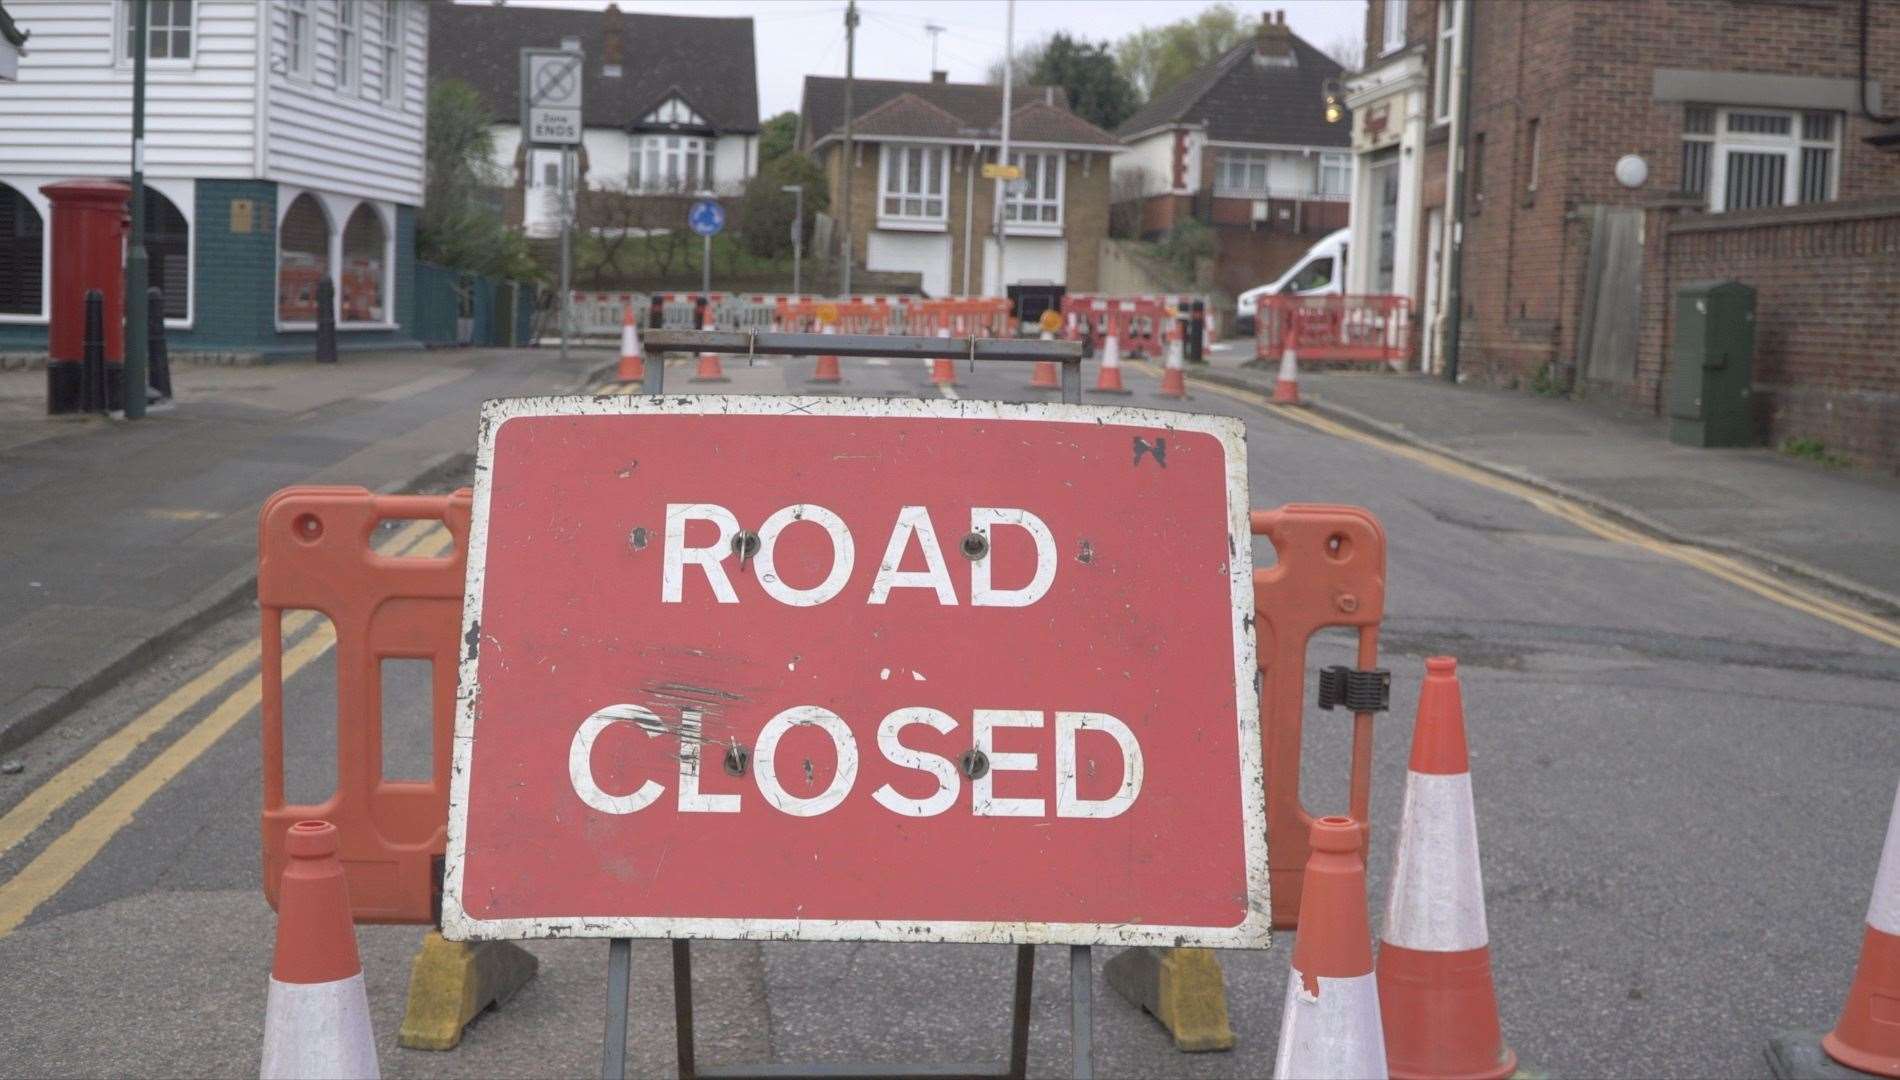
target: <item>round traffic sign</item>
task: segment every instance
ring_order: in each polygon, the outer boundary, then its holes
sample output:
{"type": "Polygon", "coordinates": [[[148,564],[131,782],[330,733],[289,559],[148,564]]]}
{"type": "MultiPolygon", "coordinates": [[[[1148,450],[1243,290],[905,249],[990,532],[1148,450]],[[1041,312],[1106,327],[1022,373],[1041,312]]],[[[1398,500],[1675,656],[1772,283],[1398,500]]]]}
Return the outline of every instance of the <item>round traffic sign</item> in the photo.
{"type": "Polygon", "coordinates": [[[725,215],[723,209],[718,202],[708,199],[695,201],[689,212],[688,219],[689,225],[695,233],[704,236],[713,236],[723,229],[725,215]]]}

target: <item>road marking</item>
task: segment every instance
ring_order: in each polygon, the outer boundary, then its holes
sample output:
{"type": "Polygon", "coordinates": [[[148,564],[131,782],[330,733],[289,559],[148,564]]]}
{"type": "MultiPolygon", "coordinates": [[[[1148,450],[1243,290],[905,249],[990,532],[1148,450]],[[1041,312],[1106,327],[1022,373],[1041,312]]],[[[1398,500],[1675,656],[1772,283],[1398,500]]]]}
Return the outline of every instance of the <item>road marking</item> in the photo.
{"type": "MultiPolygon", "coordinates": [[[[1854,609],[1818,593],[1782,581],[1736,558],[1692,545],[1653,538],[1616,522],[1571,500],[1477,468],[1429,450],[1356,429],[1301,408],[1273,404],[1265,394],[1226,386],[1196,378],[1197,385],[1229,398],[1257,406],[1276,416],[1341,438],[1367,445],[1485,488],[1513,496],[1602,539],[1634,546],[1692,567],[1781,606],[1794,610],[1896,649],[1900,649],[1900,623],[1854,609]]],[[[1147,363],[1135,363],[1150,375],[1157,374],[1147,363]]]]}
{"type": "MultiPolygon", "coordinates": [[[[142,806],[262,703],[262,674],[252,677],[111,793],[16,874],[0,886],[0,937],[6,937],[40,906],[69,884],[134,817],[142,806]]],[[[327,620],[283,655],[282,678],[286,681],[333,647],[335,632],[327,620]]],[[[437,530],[412,551],[419,558],[439,557],[450,550],[454,540],[446,531],[437,530]]],[[[424,520],[422,526],[438,525],[435,520],[424,520]]]]}
{"type": "MultiPolygon", "coordinates": [[[[161,731],[258,660],[262,644],[255,640],[235,649],[105,738],[46,780],[0,817],[0,855],[13,848],[64,806],[118,766],[149,738],[161,731]]],[[[439,523],[432,519],[416,519],[394,531],[380,547],[407,556],[439,523]]],[[[294,611],[283,620],[283,638],[288,641],[318,617],[314,611],[294,611]]]]}

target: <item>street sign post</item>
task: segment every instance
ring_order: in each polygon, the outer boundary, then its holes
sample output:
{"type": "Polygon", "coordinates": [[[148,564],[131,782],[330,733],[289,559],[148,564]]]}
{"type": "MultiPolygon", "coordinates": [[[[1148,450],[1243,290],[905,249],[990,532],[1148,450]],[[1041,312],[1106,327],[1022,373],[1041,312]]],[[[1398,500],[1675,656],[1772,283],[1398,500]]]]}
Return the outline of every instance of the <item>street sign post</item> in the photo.
{"type": "Polygon", "coordinates": [[[560,348],[562,361],[566,362],[572,322],[571,280],[571,232],[574,213],[573,178],[573,148],[582,142],[582,92],[583,54],[562,50],[525,48],[521,49],[521,109],[524,141],[531,146],[558,146],[561,153],[560,183],[558,192],[560,219],[560,348]]]}
{"type": "Polygon", "coordinates": [[[1037,403],[737,397],[498,400],[483,409],[469,559],[442,925],[452,939],[570,936],[1265,946],[1269,911],[1245,458],[1241,424],[1226,417],[1037,403]]]}
{"type": "Polygon", "coordinates": [[[710,298],[711,238],[723,229],[725,215],[722,207],[717,201],[709,199],[699,199],[689,209],[688,220],[690,228],[702,237],[702,294],[710,298]]]}

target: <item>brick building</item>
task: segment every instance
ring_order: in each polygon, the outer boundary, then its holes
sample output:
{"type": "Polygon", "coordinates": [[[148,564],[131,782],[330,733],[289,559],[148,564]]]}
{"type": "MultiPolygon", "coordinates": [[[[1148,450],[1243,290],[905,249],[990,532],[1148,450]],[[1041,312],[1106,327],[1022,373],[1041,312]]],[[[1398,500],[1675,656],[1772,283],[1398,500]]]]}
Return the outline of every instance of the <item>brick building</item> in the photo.
{"type": "Polygon", "coordinates": [[[853,155],[848,167],[843,154],[843,79],[808,75],[804,85],[798,145],[825,167],[833,212],[843,205],[843,184],[852,184],[852,257],[869,270],[920,274],[927,295],[1003,295],[1005,284],[1047,282],[1086,292],[1098,288],[1101,245],[1107,234],[1111,156],[1123,149],[1113,136],[1072,113],[1060,88],[1024,87],[1012,93],[1010,163],[1023,169],[1022,185],[1004,200],[1007,245],[1003,253],[1004,283],[997,280],[993,181],[979,178],[982,165],[995,162],[1000,149],[1001,86],[950,83],[939,71],[930,82],[857,79],[854,85],[853,155]]]}
{"type": "Polygon", "coordinates": [[[1351,165],[1348,124],[1325,119],[1324,87],[1344,73],[1339,64],[1290,31],[1281,11],[1265,13],[1253,37],[1160,94],[1118,128],[1117,134],[1132,151],[1115,162],[1117,202],[1139,202],[1140,233],[1148,238],[1164,235],[1179,221],[1191,217],[1215,228],[1218,245],[1216,286],[1232,294],[1274,280],[1319,237],[1346,226],[1351,165]]]}
{"type": "Polygon", "coordinates": [[[1634,0],[1611,8],[1575,0],[1473,4],[1466,0],[1372,0],[1366,16],[1367,65],[1347,82],[1360,172],[1352,214],[1356,258],[1349,289],[1413,297],[1422,367],[1509,385],[1545,383],[1655,414],[1665,410],[1674,289],[1691,280],[1732,277],[1758,289],[1755,390],[1767,438],[1809,437],[1861,461],[1900,466],[1900,358],[1889,344],[1900,331],[1900,158],[1880,90],[1900,79],[1900,5],[1834,0],[1634,0]]]}

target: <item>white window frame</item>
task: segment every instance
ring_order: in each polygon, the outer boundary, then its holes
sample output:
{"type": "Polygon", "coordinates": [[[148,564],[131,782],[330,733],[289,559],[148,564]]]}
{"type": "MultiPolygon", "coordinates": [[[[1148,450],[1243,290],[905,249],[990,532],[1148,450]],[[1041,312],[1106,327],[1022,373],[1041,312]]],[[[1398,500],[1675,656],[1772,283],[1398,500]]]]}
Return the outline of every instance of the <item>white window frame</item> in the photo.
{"type": "Polygon", "coordinates": [[[1388,54],[1403,48],[1406,43],[1406,21],[1408,13],[1408,0],[1384,0],[1382,31],[1381,55],[1388,54]]]}
{"type": "Polygon", "coordinates": [[[880,143],[877,221],[878,228],[930,231],[944,231],[947,227],[950,197],[949,172],[950,147],[941,145],[897,143],[880,143]],[[918,189],[914,191],[901,182],[907,174],[911,154],[921,155],[918,189]],[[936,162],[936,190],[933,194],[928,174],[933,154],[936,162]],[[887,199],[899,199],[899,212],[887,211],[887,199]],[[935,214],[928,213],[927,206],[933,200],[941,202],[941,210],[935,214]],[[916,213],[909,212],[904,206],[914,201],[920,206],[916,213]],[[899,185],[892,184],[894,178],[900,181],[899,185]]]}
{"type": "MultiPolygon", "coordinates": [[[[147,68],[187,70],[194,67],[199,51],[198,19],[200,0],[190,0],[188,22],[185,28],[189,35],[189,55],[185,57],[154,57],[149,55],[150,36],[156,24],[150,20],[154,9],[148,9],[147,42],[147,68]]],[[[130,70],[134,59],[129,51],[132,22],[131,4],[114,3],[114,48],[115,66],[130,70]]],[[[167,23],[167,28],[176,28],[178,23],[167,23]]],[[[167,5],[167,13],[175,12],[175,8],[167,5]]]]}
{"type": "Polygon", "coordinates": [[[380,44],[382,62],[380,96],[385,105],[394,108],[404,107],[406,64],[406,31],[408,14],[401,0],[384,0],[379,16],[380,44]]]}
{"type": "Polygon", "coordinates": [[[313,8],[309,0],[283,0],[285,15],[285,73],[291,78],[308,82],[312,77],[312,62],[314,54],[315,21],[313,8]]]}
{"type": "Polygon", "coordinates": [[[1803,150],[1824,149],[1831,151],[1827,191],[1822,201],[1837,200],[1843,160],[1842,135],[1846,117],[1837,110],[1810,110],[1747,106],[1689,106],[1709,109],[1714,118],[1711,133],[1683,133],[1683,141],[1709,144],[1709,173],[1705,195],[1710,213],[1727,212],[1728,155],[1732,152],[1779,155],[1783,160],[1782,206],[1800,205],[1803,150]],[[1785,118],[1789,126],[1787,134],[1730,131],[1730,117],[1735,114],[1770,115],[1785,118]],[[1807,112],[1828,112],[1833,118],[1828,139],[1804,138],[1804,119],[1807,112]]]}
{"type": "Polygon", "coordinates": [[[710,194],[714,189],[715,138],[705,136],[666,133],[656,133],[630,136],[628,175],[630,186],[642,193],[681,193],[710,194]],[[687,185],[689,160],[698,162],[698,184],[691,187],[687,185]],[[673,172],[680,178],[676,183],[663,179],[673,172]],[[655,163],[654,176],[648,176],[647,162],[655,163]],[[674,170],[667,169],[669,164],[677,165],[674,170]]]}
{"type": "Polygon", "coordinates": [[[1435,41],[1435,55],[1432,106],[1433,124],[1448,123],[1456,103],[1456,71],[1458,64],[1459,42],[1464,21],[1461,16],[1463,0],[1440,0],[1437,16],[1438,26],[1435,41]]]}
{"type": "Polygon", "coordinates": [[[1065,187],[1064,165],[1066,154],[1060,151],[1011,151],[1010,163],[1024,169],[1025,190],[1021,194],[1006,192],[1004,203],[1005,226],[1009,233],[1031,235],[1058,235],[1063,231],[1064,217],[1063,210],[1065,187]],[[1039,194],[1032,194],[1027,189],[1029,167],[1028,158],[1038,159],[1035,166],[1037,184],[1044,190],[1039,194]],[[1047,179],[1052,165],[1054,170],[1054,193],[1049,195],[1047,179]],[[1037,212],[1036,220],[1023,220],[1024,210],[1034,208],[1037,212]],[[1053,219],[1043,216],[1042,211],[1054,207],[1053,219]]]}
{"type": "Polygon", "coordinates": [[[1316,196],[1343,199],[1349,199],[1351,190],[1352,165],[1351,154],[1343,152],[1323,152],[1319,154],[1315,172],[1315,192],[1316,196]],[[1325,179],[1329,168],[1338,171],[1339,183],[1336,190],[1328,190],[1325,179]]]}
{"type": "Polygon", "coordinates": [[[360,88],[362,80],[362,67],[361,62],[364,27],[362,4],[355,0],[334,0],[336,47],[336,64],[333,76],[334,88],[343,93],[355,92],[360,88]]]}

